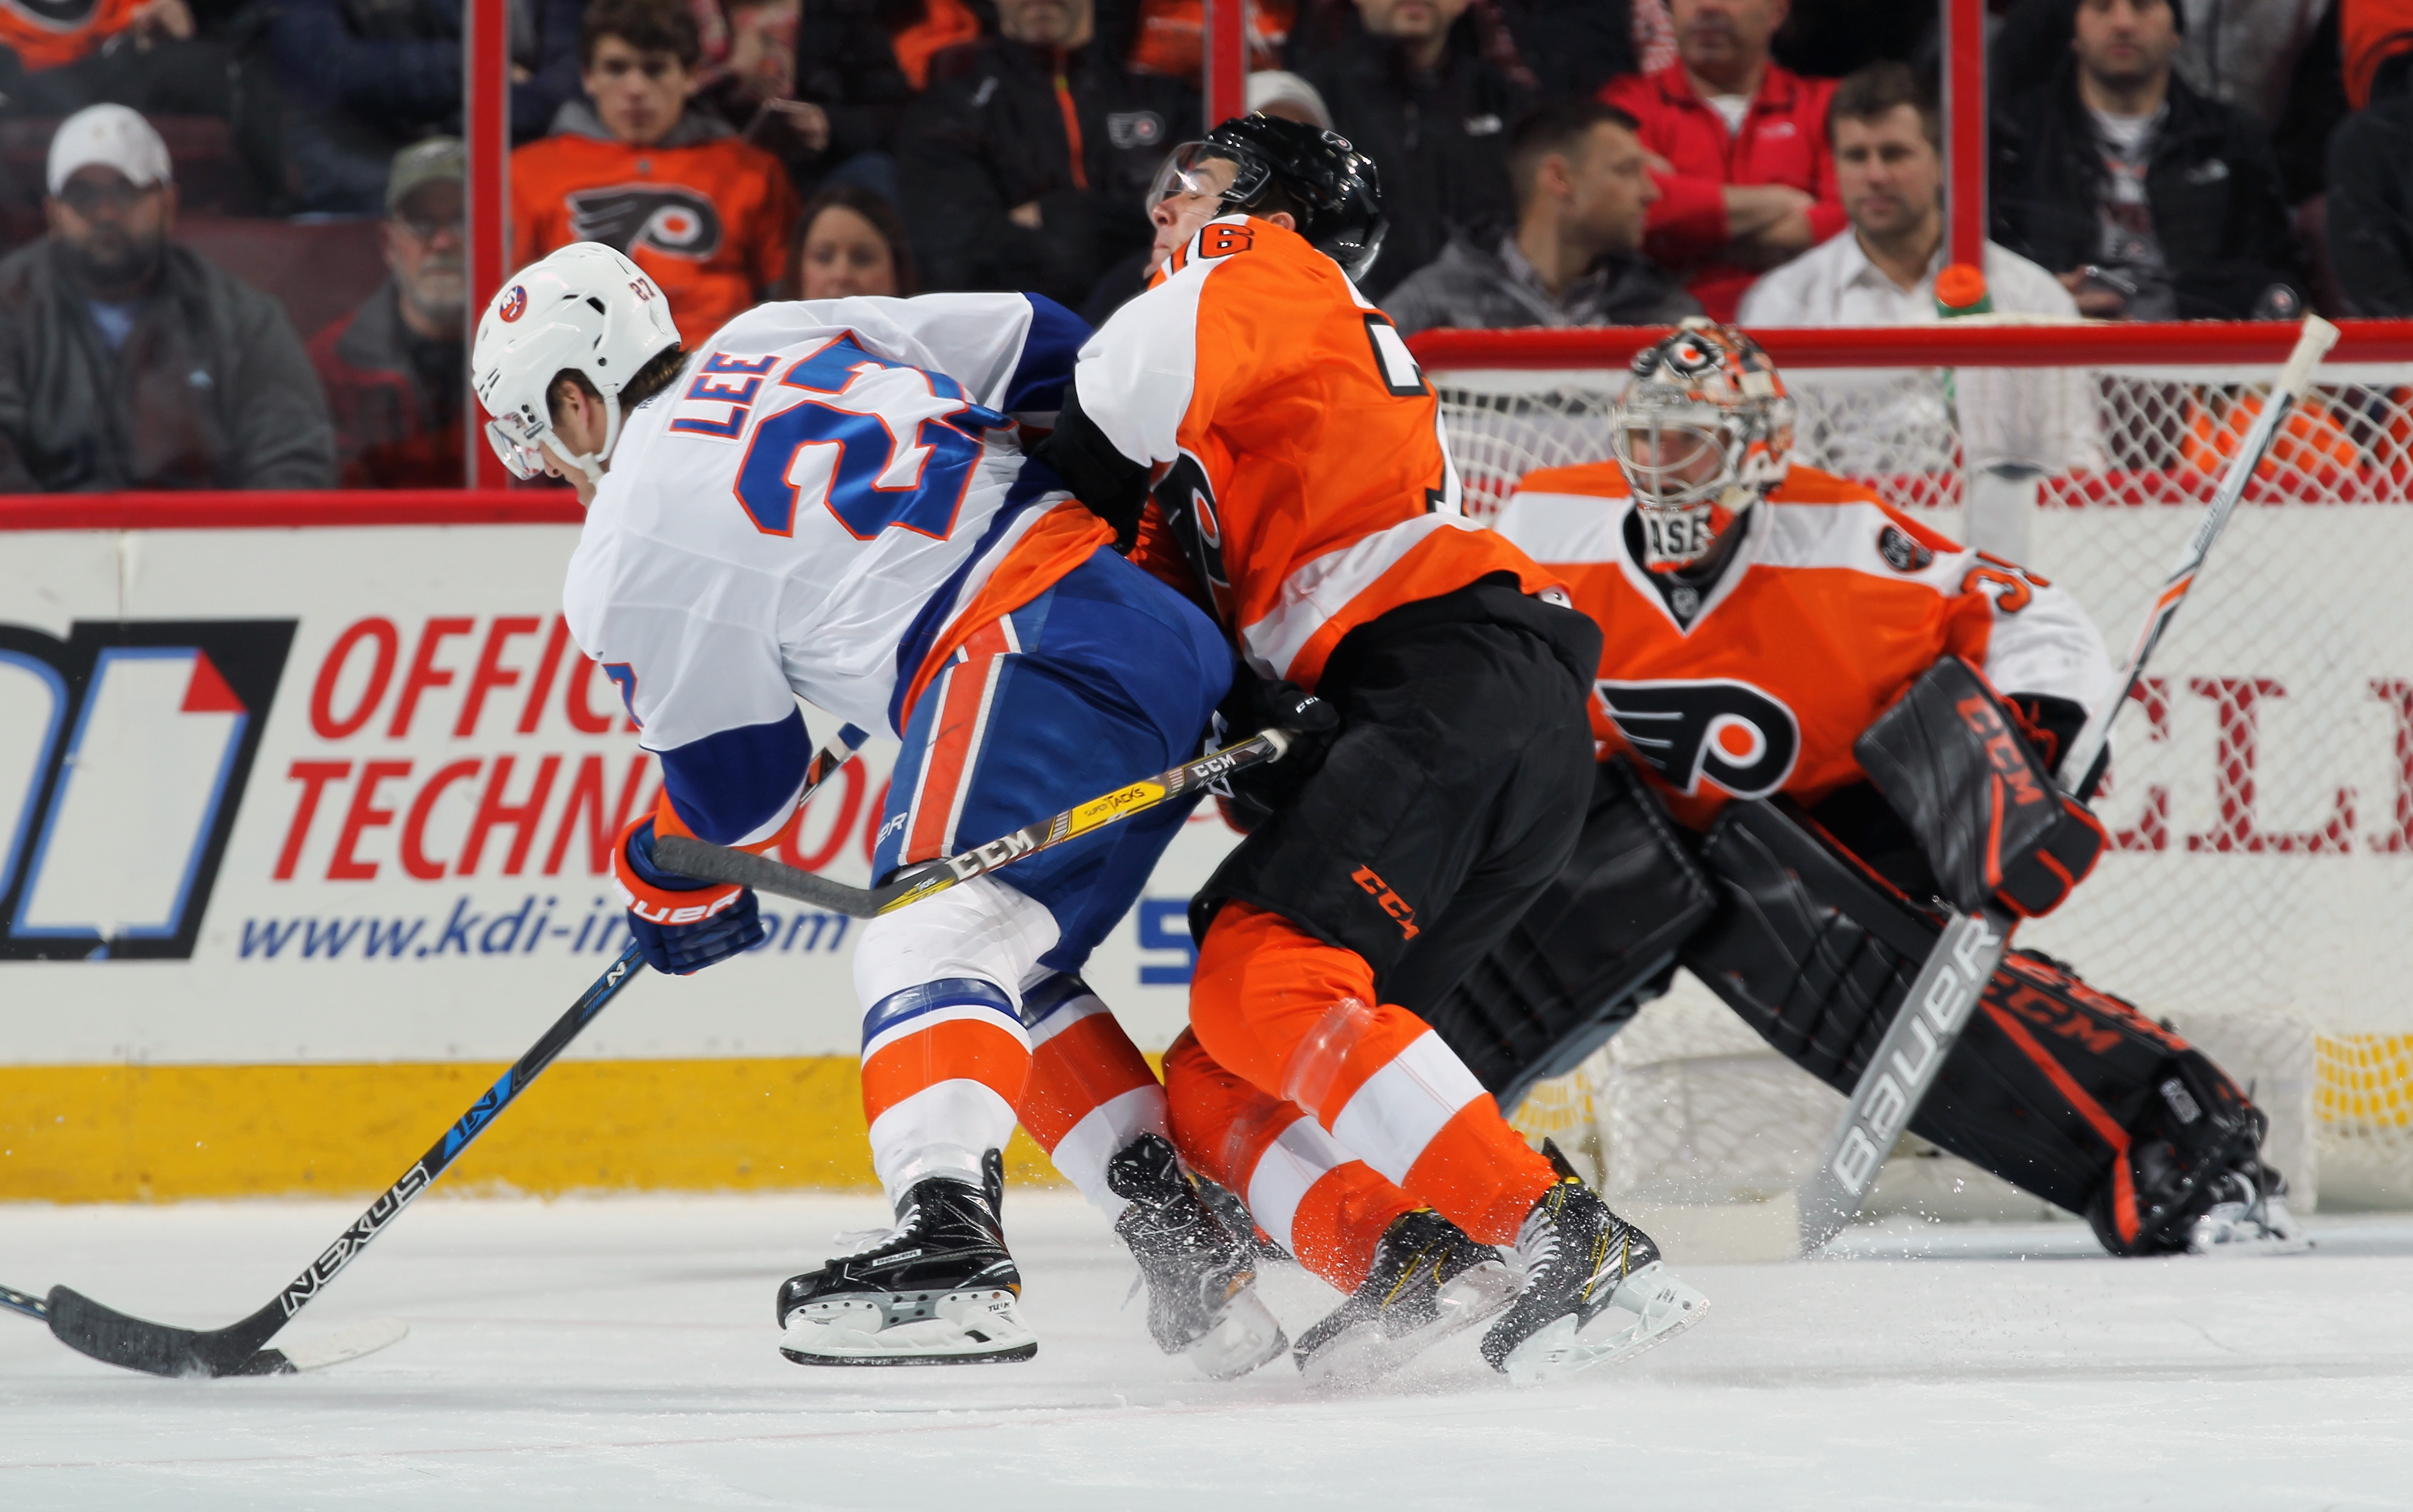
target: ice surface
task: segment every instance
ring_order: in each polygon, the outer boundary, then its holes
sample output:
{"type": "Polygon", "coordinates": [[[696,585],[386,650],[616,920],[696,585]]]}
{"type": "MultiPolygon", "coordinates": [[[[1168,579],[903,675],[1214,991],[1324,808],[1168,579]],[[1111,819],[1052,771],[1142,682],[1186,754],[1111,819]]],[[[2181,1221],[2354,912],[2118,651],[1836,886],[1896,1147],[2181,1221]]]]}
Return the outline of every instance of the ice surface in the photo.
{"type": "MultiPolygon", "coordinates": [[[[407,1320],[411,1336],[382,1353],[304,1376],[186,1384],[126,1374],[76,1356],[31,1324],[0,1319],[0,1507],[33,1508],[731,1507],[917,1508],[929,1512],[1283,1506],[1662,1512],[1663,1508],[2406,1507],[2413,1493],[2413,1219],[2312,1219],[2325,1249],[2303,1258],[2112,1262],[2075,1225],[1854,1230],[1843,1260],[1689,1269],[1715,1306],[1705,1324],[1644,1357],[1541,1392],[1511,1393],[1459,1337],[1386,1391],[1316,1399],[1283,1364],[1229,1385],[1194,1378],[1147,1342],[1140,1303],[1122,1307],[1133,1272],[1101,1219],[1068,1193],[1014,1192],[1006,1210],[1042,1351],[1031,1364],[887,1371],[806,1370],[779,1357],[771,1310],[777,1282],[820,1254],[830,1233],[878,1223],[877,1198],[816,1196],[422,1202],[303,1315],[295,1335],[378,1315],[407,1320]]],[[[353,1204],[0,1208],[0,1281],[37,1291],[59,1281],[162,1321],[215,1327],[256,1307],[352,1216],[353,1204]]],[[[1335,1298],[1287,1266],[1267,1277],[1268,1299],[1295,1333],[1335,1298]]]]}

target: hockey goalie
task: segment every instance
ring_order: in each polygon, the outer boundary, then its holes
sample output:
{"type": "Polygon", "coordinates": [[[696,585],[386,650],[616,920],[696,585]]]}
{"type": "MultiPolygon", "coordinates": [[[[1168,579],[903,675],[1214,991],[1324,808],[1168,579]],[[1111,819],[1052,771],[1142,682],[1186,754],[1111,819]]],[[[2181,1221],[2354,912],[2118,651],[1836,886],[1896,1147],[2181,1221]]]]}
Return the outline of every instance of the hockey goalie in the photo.
{"type": "MultiPolygon", "coordinates": [[[[1848,1092],[1942,927],[1941,899],[1966,908],[1991,896],[2026,918],[2058,908],[2102,849],[2100,825],[2051,780],[2060,752],[2113,682],[2098,632],[2067,594],[2023,568],[1959,547],[1844,479],[1790,464],[1792,408],[1774,365],[1740,331],[1704,324],[1676,332],[1636,359],[1632,385],[1613,417],[1615,462],[1532,472],[1503,511],[1498,527],[1566,581],[1606,637],[1592,711],[1603,763],[1579,853],[1511,938],[1437,1002],[1418,1005],[1504,1101],[1538,1077],[1569,1071],[1684,965],[1787,1059],[1848,1092]],[[2002,853],[2005,806],[2046,794],[2058,808],[2020,853],[2002,853]]],[[[1922,1137],[2085,1219],[2113,1254],[2302,1248],[2281,1176],[2258,1159],[2267,1120],[2232,1079],[2184,1039],[2038,951],[2012,951],[1911,1127],[1922,1137]]]]}

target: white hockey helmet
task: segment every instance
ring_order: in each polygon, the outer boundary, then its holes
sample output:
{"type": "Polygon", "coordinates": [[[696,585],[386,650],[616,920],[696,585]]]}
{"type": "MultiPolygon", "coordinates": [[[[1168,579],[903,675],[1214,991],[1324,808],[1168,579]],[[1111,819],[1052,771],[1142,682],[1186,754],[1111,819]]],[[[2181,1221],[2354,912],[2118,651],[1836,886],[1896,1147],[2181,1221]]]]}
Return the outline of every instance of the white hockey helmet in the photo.
{"type": "Polygon", "coordinates": [[[680,342],[660,288],[628,258],[601,243],[583,242],[560,248],[517,273],[491,301],[478,325],[471,356],[473,391],[490,418],[485,432],[494,450],[514,475],[526,481],[544,472],[540,444],[555,437],[547,394],[555,377],[566,369],[581,374],[602,397],[608,421],[603,444],[595,452],[572,456],[558,443],[555,450],[598,482],[617,439],[623,417],[618,395],[649,361],[680,342]]]}

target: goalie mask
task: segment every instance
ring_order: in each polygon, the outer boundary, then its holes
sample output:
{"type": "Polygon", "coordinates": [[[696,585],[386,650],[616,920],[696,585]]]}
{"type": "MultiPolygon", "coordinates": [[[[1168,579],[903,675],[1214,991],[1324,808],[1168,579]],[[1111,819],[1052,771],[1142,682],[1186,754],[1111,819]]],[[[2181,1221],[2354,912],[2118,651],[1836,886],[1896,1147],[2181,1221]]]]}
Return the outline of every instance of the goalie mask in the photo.
{"type": "Polygon", "coordinates": [[[598,483],[622,427],[621,392],[647,363],[680,341],[663,293],[648,275],[622,254],[598,243],[577,243],[560,249],[517,273],[491,301],[477,328],[471,357],[473,392],[490,418],[485,429],[490,445],[514,476],[526,481],[544,474],[543,444],[552,440],[555,452],[598,483]],[[553,427],[549,395],[555,378],[565,370],[581,374],[602,399],[607,425],[600,446],[590,453],[572,454],[553,427]]]}
{"type": "Polygon", "coordinates": [[[1674,572],[1703,560],[1759,498],[1784,480],[1793,447],[1795,408],[1768,355],[1751,338],[1732,327],[1695,318],[1634,359],[1630,386],[1611,415],[1613,452],[1631,491],[1643,528],[1646,564],[1652,571],[1674,572]]]}
{"type": "Polygon", "coordinates": [[[1147,210],[1177,192],[1217,196],[1230,211],[1257,214],[1270,192],[1278,189],[1296,206],[1297,232],[1340,265],[1353,281],[1363,276],[1378,257],[1386,228],[1374,162],[1336,133],[1262,112],[1226,120],[1202,140],[1178,145],[1154,178],[1145,204],[1147,210]]]}

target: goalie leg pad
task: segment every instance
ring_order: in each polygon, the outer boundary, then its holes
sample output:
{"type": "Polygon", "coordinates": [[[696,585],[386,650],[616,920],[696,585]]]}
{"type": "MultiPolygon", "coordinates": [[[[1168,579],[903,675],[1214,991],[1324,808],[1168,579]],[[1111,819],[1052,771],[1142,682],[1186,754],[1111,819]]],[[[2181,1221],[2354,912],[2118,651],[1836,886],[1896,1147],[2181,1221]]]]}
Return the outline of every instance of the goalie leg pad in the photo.
{"type": "MultiPolygon", "coordinates": [[[[2216,1199],[2214,1177],[2252,1162],[2266,1124],[2233,1081],[2198,1051],[2118,999],[2089,986],[2065,966],[2036,952],[2013,951],[1995,976],[1910,1128],[1924,1138],[2089,1221],[2108,1249],[2128,1254],[2184,1250],[2192,1220],[2216,1199]]],[[[1841,1091],[1851,1090],[1941,930],[1934,921],[1874,881],[1830,842],[1768,803],[1732,804],[1711,829],[1702,858],[1723,897],[1718,917],[1686,944],[1682,961],[1779,1051],[1841,1091]]]]}
{"type": "Polygon", "coordinates": [[[1600,765],[1575,855],[1503,939],[1436,1001],[1400,1001],[1429,1022],[1504,1108],[1514,1108],[1533,1082],[1570,1072],[1635,1015],[1641,1003],[1663,993],[1679,944],[1710,917],[1715,903],[1709,881],[1660,800],[1621,757],[1600,765]]]}

